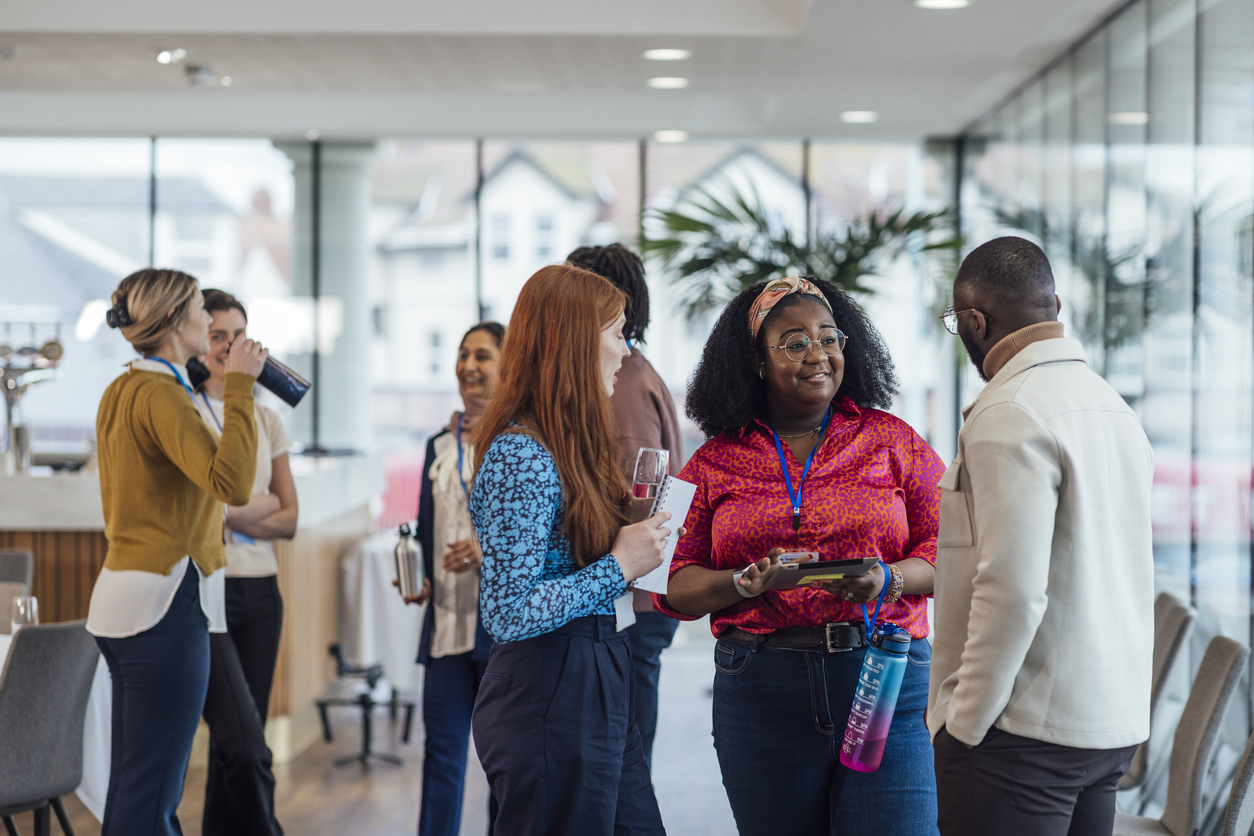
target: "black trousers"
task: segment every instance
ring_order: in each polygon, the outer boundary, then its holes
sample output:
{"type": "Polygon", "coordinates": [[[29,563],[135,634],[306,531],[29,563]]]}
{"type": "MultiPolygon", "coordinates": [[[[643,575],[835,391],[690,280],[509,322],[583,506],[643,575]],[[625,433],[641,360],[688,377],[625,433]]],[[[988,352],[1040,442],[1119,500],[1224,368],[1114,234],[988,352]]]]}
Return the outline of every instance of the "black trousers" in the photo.
{"type": "Polygon", "coordinates": [[[992,728],[981,743],[971,749],[941,728],[934,740],[935,763],[941,836],[1110,836],[1113,828],[1117,784],[1130,765],[1136,746],[1106,750],[1077,749],[1018,736],[992,728]]]}
{"type": "Polygon", "coordinates": [[[280,836],[283,832],[274,815],[274,782],[271,753],[263,735],[279,644],[283,607],[275,575],[270,577],[225,579],[228,634],[210,634],[210,676],[203,714],[210,731],[207,778],[202,827],[203,836],[280,836]]]}
{"type": "Polygon", "coordinates": [[[475,746],[500,809],[493,834],[502,836],[666,836],[632,710],[632,660],[626,633],[616,633],[613,616],[580,617],[552,632],[534,638],[494,645],[479,688],[472,721],[475,746]]]}

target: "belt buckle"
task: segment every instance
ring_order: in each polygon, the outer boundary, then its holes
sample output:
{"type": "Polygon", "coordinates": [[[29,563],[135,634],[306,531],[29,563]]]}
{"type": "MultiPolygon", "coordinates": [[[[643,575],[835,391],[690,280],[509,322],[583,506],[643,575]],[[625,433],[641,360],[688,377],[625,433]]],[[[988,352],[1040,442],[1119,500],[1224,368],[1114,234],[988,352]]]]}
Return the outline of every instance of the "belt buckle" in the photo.
{"type": "Polygon", "coordinates": [[[826,652],[831,653],[848,652],[853,649],[849,647],[833,647],[832,628],[846,626],[841,624],[831,624],[829,623],[824,625],[824,634],[825,648],[826,652]]]}

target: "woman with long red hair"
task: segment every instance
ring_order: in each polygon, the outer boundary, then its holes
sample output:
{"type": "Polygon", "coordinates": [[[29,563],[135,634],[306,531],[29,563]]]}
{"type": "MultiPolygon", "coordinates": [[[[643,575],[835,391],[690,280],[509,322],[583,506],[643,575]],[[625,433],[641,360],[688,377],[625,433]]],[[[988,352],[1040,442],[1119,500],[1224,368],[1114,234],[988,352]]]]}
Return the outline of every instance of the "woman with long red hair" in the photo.
{"type": "Polygon", "coordinates": [[[627,583],[661,565],[667,513],[629,526],[623,508],[628,489],[616,461],[617,446],[610,403],[617,371],[630,352],[623,338],[625,296],[606,279],[568,264],[545,267],[529,279],[520,293],[503,346],[498,389],[475,430],[475,481],[469,505],[482,552],[480,607],[482,623],[496,641],[477,698],[473,720],[474,743],[500,808],[495,834],[664,834],[631,704],[632,661],[626,633],[615,631],[614,601],[627,593],[627,583]]]}

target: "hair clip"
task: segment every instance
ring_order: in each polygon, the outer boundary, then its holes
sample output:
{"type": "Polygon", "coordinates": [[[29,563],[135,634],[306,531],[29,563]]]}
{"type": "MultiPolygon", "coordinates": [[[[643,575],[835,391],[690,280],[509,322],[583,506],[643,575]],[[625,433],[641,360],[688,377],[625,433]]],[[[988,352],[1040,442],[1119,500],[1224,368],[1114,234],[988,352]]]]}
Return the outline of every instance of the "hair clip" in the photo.
{"type": "Polygon", "coordinates": [[[129,314],[126,302],[126,298],[124,295],[119,297],[115,306],[106,312],[105,319],[108,326],[112,328],[117,328],[126,327],[134,324],[129,314]]]}

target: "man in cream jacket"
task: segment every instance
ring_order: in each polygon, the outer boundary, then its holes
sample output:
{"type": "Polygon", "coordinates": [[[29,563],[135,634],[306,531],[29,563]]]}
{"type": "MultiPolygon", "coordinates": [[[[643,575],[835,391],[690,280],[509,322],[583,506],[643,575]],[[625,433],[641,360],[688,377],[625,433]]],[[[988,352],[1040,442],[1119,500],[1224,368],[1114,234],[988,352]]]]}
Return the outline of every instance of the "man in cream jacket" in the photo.
{"type": "Polygon", "coordinates": [[[941,835],[1008,834],[1019,836],[1111,833],[1115,811],[1115,789],[1138,744],[1148,738],[1153,622],[1153,574],[1150,519],[1152,451],[1137,418],[1111,386],[1089,367],[1080,341],[1064,337],[1051,268],[1042,250],[1022,238],[1006,237],[979,246],[963,261],[954,285],[954,304],[945,323],[962,338],[973,364],[989,385],[965,412],[957,455],[943,477],[928,722],[934,743],[941,835]]]}

